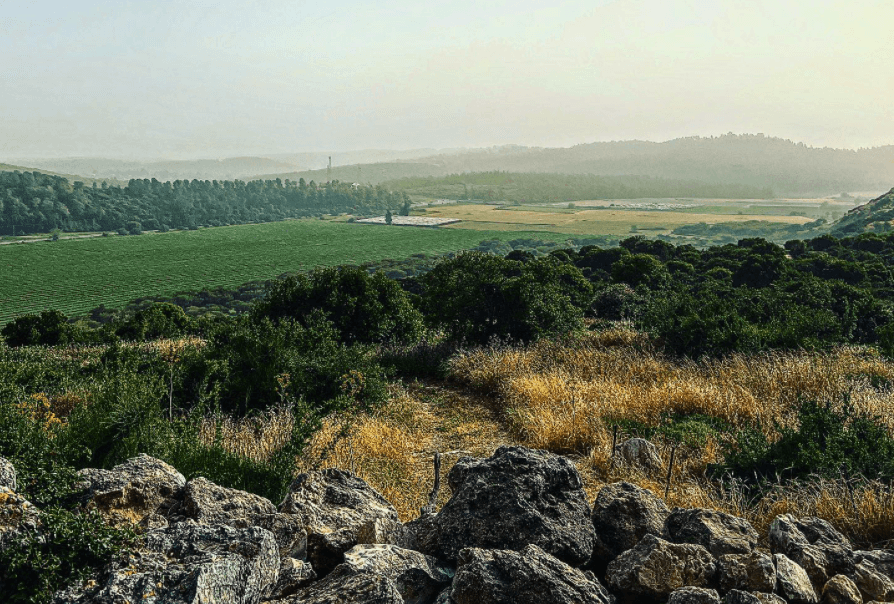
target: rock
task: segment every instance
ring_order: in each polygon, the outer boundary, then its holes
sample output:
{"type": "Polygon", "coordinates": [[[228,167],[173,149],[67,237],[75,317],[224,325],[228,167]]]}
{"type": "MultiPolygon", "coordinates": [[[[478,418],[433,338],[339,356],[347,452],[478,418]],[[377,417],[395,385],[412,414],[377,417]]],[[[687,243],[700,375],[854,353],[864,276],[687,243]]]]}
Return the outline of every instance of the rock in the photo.
{"type": "Polygon", "coordinates": [[[699,508],[689,509],[675,508],[665,521],[665,531],[670,540],[676,543],[690,543],[704,546],[715,558],[725,554],[735,554],[750,553],[758,543],[758,534],[748,522],[743,519],[717,511],[699,508]]]}
{"type": "Polygon", "coordinates": [[[871,562],[875,566],[877,570],[891,579],[894,579],[894,551],[888,550],[863,550],[854,552],[854,562],[858,563],[864,560],[871,562]]]}
{"type": "Polygon", "coordinates": [[[666,604],[720,604],[720,599],[716,590],[696,587],[683,587],[671,593],[666,604]]]}
{"type": "Polygon", "coordinates": [[[688,586],[699,587],[706,587],[710,585],[716,573],[716,561],[703,546],[691,544],[674,544],[653,535],[647,535],[633,548],[623,553],[608,565],[606,576],[609,587],[613,592],[623,594],[630,602],[640,599],[661,600],[677,589],[688,586]]]}
{"type": "Polygon", "coordinates": [[[4,487],[14,492],[17,490],[16,473],[14,466],[11,462],[4,458],[0,457],[0,487],[4,487]]]}
{"type": "Polygon", "coordinates": [[[823,587],[821,600],[823,604],[863,604],[863,599],[857,587],[852,580],[843,575],[835,575],[823,587]]]}
{"type": "Polygon", "coordinates": [[[345,567],[341,567],[321,580],[300,591],[295,595],[282,600],[271,601],[267,604],[337,604],[403,604],[403,599],[393,581],[372,571],[354,572],[345,567]]]}
{"type": "Polygon", "coordinates": [[[307,556],[320,576],[326,574],[343,561],[343,553],[358,543],[358,531],[365,525],[378,519],[390,523],[399,523],[399,517],[394,507],[363,480],[348,472],[336,469],[328,469],[299,475],[291,484],[289,491],[280,507],[280,512],[297,516],[307,532],[307,556]]]}
{"type": "Polygon", "coordinates": [[[647,534],[662,536],[664,532],[664,522],[671,512],[664,502],[650,491],[627,482],[618,482],[603,487],[599,492],[593,505],[592,518],[595,530],[595,540],[593,558],[603,563],[607,563],[625,551],[634,547],[647,534]]]}
{"type": "Polygon", "coordinates": [[[775,554],[774,558],[776,563],[778,587],[781,594],[792,604],[813,604],[819,602],[816,593],[806,572],[803,568],[783,554],[775,554]]]}
{"type": "Polygon", "coordinates": [[[723,604],[761,604],[761,600],[755,595],[747,591],[743,591],[734,589],[727,592],[723,600],[723,604]]]}
{"type": "Polygon", "coordinates": [[[38,529],[39,521],[39,513],[36,507],[23,497],[6,487],[0,486],[0,550],[5,549],[7,545],[15,542],[23,537],[25,533],[32,532],[38,529]]]}
{"type": "Polygon", "coordinates": [[[453,604],[564,604],[568,603],[613,604],[614,599],[592,574],[575,569],[549,554],[536,545],[530,544],[520,552],[509,550],[487,550],[476,548],[466,548],[458,554],[458,567],[451,590],[450,598],[453,604]]]}
{"type": "Polygon", "coordinates": [[[309,562],[292,558],[283,558],[280,563],[279,576],[275,587],[270,595],[271,599],[286,597],[295,593],[300,589],[305,587],[316,579],[316,574],[309,562]]]}
{"type": "Polygon", "coordinates": [[[272,503],[263,497],[242,491],[219,486],[202,477],[198,477],[188,482],[184,488],[182,501],[170,510],[169,515],[170,519],[190,518],[201,524],[224,524],[238,528],[257,526],[269,530],[276,539],[281,557],[302,559],[306,556],[307,534],[300,518],[291,514],[280,514],[272,503]]]}
{"type": "Polygon", "coordinates": [[[98,586],[78,593],[70,591],[57,594],[53,602],[59,604],[116,604],[126,602],[163,602],[167,604],[200,604],[214,602],[238,604],[258,604],[272,589],[278,578],[279,560],[274,536],[268,531],[257,527],[238,529],[223,525],[202,525],[188,521],[160,530],[151,531],[143,537],[143,548],[111,566],[98,586]]]}
{"type": "Polygon", "coordinates": [[[96,509],[113,524],[138,524],[147,516],[154,513],[165,516],[168,509],[173,506],[186,482],[182,474],[165,462],[143,454],[116,466],[112,470],[94,469],[85,469],[78,472],[82,497],[89,507],[96,509]]]}
{"type": "Polygon", "coordinates": [[[452,588],[448,587],[439,594],[434,603],[435,604],[453,604],[451,596],[452,588]]]}
{"type": "Polygon", "coordinates": [[[595,534],[590,511],[578,472],[572,462],[563,457],[528,448],[503,446],[487,459],[461,458],[448,474],[448,482],[453,494],[438,514],[410,524],[420,551],[445,560],[455,561],[461,549],[472,548],[522,550],[526,545],[535,544],[548,553],[572,565],[582,564],[588,561],[592,553],[595,534]]]}
{"type": "Polygon", "coordinates": [[[366,522],[357,529],[357,544],[386,544],[397,545],[403,547],[407,545],[408,537],[407,532],[402,523],[389,518],[383,518],[379,517],[370,520],[366,522]]]}
{"type": "Polygon", "coordinates": [[[664,468],[656,446],[649,441],[641,438],[632,438],[616,446],[616,455],[623,464],[638,468],[650,474],[659,473],[664,468]]]}
{"type": "Polygon", "coordinates": [[[753,594],[758,600],[762,604],[786,604],[786,601],[778,595],[771,593],[753,592],[753,594]]]}
{"type": "Polygon", "coordinates": [[[776,583],[776,570],[772,558],[765,554],[755,551],[747,554],[728,554],[718,557],[718,572],[719,586],[722,592],[733,590],[771,592],[775,591],[776,583]]]}
{"type": "Polygon", "coordinates": [[[396,584],[405,604],[430,604],[442,590],[451,583],[454,574],[452,570],[438,563],[436,559],[418,552],[386,544],[362,544],[354,547],[344,554],[345,562],[337,568],[348,567],[354,572],[369,571],[387,577],[396,584]]]}
{"type": "Polygon", "coordinates": [[[889,602],[894,600],[894,582],[884,574],[878,571],[877,567],[868,559],[864,559],[856,565],[853,574],[853,580],[862,595],[863,599],[868,601],[875,600],[881,602],[889,602]]]}
{"type": "Polygon", "coordinates": [[[769,534],[771,547],[774,553],[782,553],[801,566],[808,574],[816,586],[823,586],[830,576],[837,574],[852,575],[854,568],[854,556],[850,543],[827,522],[818,518],[808,517],[797,519],[787,514],[776,517],[771,524],[769,534]]]}

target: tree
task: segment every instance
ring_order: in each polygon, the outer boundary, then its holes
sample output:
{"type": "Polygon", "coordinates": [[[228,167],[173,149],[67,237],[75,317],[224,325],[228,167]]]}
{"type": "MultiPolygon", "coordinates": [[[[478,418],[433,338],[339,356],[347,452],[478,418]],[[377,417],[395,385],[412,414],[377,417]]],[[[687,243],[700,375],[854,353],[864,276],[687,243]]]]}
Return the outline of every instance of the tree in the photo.
{"type": "Polygon", "coordinates": [[[410,200],[406,199],[401,207],[399,214],[402,216],[409,216],[410,214],[411,207],[410,200]]]}
{"type": "Polygon", "coordinates": [[[388,226],[392,224],[392,214],[390,210],[390,209],[386,211],[385,218],[385,222],[388,226]]]}

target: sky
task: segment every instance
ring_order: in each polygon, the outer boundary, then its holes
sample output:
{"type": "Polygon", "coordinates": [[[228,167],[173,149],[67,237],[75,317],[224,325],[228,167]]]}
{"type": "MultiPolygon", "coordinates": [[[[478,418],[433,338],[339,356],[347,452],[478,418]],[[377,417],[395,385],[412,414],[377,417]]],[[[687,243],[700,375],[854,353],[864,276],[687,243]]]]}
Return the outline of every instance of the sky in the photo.
{"type": "Polygon", "coordinates": [[[567,146],[586,142],[635,139],[661,141],[683,136],[758,132],[820,146],[860,148],[894,143],[894,47],[890,41],[894,4],[891,0],[602,0],[537,2],[524,0],[234,1],[0,0],[0,158],[84,156],[135,159],[181,159],[331,150],[480,147],[496,145],[567,146]]]}

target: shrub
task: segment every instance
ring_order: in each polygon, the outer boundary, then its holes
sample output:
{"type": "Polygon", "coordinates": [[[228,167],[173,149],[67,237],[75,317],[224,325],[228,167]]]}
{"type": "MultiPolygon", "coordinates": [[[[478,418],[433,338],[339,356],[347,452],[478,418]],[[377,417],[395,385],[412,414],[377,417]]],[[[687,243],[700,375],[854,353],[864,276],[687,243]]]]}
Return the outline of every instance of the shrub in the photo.
{"type": "Polygon", "coordinates": [[[44,345],[51,346],[68,344],[71,336],[71,328],[68,322],[66,315],[58,310],[43,311],[39,314],[31,314],[22,316],[8,323],[0,333],[5,338],[8,345],[12,347],[35,345],[44,345]]]}
{"type": "Polygon", "coordinates": [[[799,408],[798,427],[779,427],[780,438],[771,443],[765,433],[756,429],[744,431],[738,435],[735,444],[726,446],[723,463],[715,469],[717,473],[728,473],[746,480],[759,479],[794,479],[817,475],[827,478],[839,478],[843,475],[888,480],[894,478],[894,440],[877,418],[856,413],[847,401],[839,407],[806,400],[799,408]]]}
{"type": "Polygon", "coordinates": [[[69,585],[86,580],[126,547],[132,546],[136,540],[136,534],[132,530],[109,527],[98,512],[92,510],[85,512],[73,512],[57,507],[49,507],[39,514],[39,527],[12,541],[4,548],[0,549],[0,589],[3,593],[5,602],[39,604],[51,602],[55,592],[69,585]]]}

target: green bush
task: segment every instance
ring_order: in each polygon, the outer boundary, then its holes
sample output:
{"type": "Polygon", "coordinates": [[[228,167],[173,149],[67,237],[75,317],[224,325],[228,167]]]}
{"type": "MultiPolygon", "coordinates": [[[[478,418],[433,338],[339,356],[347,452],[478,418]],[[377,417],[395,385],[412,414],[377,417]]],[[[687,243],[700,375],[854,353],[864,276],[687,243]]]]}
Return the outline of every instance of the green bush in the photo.
{"type": "Polygon", "coordinates": [[[723,463],[714,469],[716,474],[729,474],[747,481],[754,480],[796,479],[816,475],[829,478],[860,476],[870,479],[891,480],[894,476],[894,441],[883,424],[877,418],[856,413],[847,401],[840,408],[807,400],[800,405],[797,428],[779,427],[780,439],[771,443],[764,433],[757,429],[747,430],[738,434],[734,444],[727,445],[723,463]]]}
{"type": "Polygon", "coordinates": [[[51,601],[55,592],[69,585],[85,581],[122,550],[134,544],[137,536],[132,530],[109,527],[97,511],[75,512],[56,507],[51,507],[39,512],[39,527],[14,540],[6,547],[0,550],[0,588],[5,602],[14,603],[43,604],[51,601]]]}

